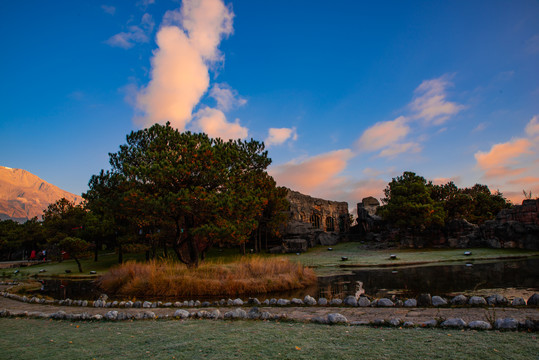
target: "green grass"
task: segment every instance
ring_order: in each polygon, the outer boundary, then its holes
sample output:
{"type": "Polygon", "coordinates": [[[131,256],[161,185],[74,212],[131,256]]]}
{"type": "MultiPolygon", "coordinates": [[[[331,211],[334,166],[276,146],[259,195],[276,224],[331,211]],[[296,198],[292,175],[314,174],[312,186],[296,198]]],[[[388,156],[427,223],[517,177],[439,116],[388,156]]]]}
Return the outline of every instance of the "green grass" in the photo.
{"type": "MultiPolygon", "coordinates": [[[[348,242],[332,246],[333,251],[328,251],[326,246],[319,246],[310,249],[305,253],[299,254],[273,255],[264,253],[256,255],[262,257],[285,257],[302,264],[314,268],[319,275],[325,275],[347,271],[343,266],[355,267],[360,266],[370,266],[368,267],[428,263],[466,261],[493,260],[502,258],[539,256],[539,251],[516,249],[492,249],[484,248],[462,249],[403,249],[381,250],[362,250],[358,242],[348,242]],[[397,254],[397,260],[389,260],[390,254],[397,254]],[[472,252],[472,256],[465,256],[464,252],[468,250],[472,252]],[[340,261],[342,256],[349,257],[347,262],[340,261]]],[[[102,275],[112,266],[117,265],[117,253],[100,254],[98,262],[94,262],[92,258],[81,260],[84,272],[80,274],[74,260],[68,260],[58,263],[40,264],[28,267],[22,267],[18,275],[13,275],[14,269],[0,269],[0,276],[15,279],[38,275],[47,277],[54,276],[81,278],[88,277],[91,270],[97,271],[97,275],[102,275]],[[66,268],[72,271],[69,275],[65,273],[66,268]],[[45,273],[39,273],[39,269],[46,269],[45,273]]],[[[237,249],[223,249],[213,248],[207,254],[206,263],[230,263],[235,262],[242,258],[237,249]]],[[[144,260],[144,253],[126,254],[123,260],[144,260]]],[[[168,255],[173,259],[173,253],[168,255]]]]}
{"type": "Polygon", "coordinates": [[[502,258],[539,256],[539,251],[516,249],[494,249],[484,248],[462,249],[402,249],[380,250],[364,250],[360,248],[360,244],[353,242],[343,243],[332,246],[333,250],[328,252],[328,246],[318,246],[309,250],[308,252],[299,255],[292,254],[287,255],[291,260],[299,262],[307,266],[314,267],[318,274],[322,274],[333,273],[348,270],[342,267],[353,267],[364,266],[368,267],[397,266],[409,265],[425,263],[437,263],[463,261],[494,260],[502,258]],[[389,260],[391,254],[397,255],[397,260],[389,260]],[[473,255],[469,256],[464,255],[464,251],[471,251],[473,255]],[[347,262],[340,259],[344,256],[348,257],[347,262]]]}
{"type": "Polygon", "coordinates": [[[539,344],[536,333],[510,332],[501,333],[493,331],[483,332],[433,329],[407,329],[333,326],[296,323],[283,323],[252,321],[238,321],[234,322],[201,320],[174,321],[100,322],[75,322],[4,318],[0,322],[0,328],[4,330],[0,339],[1,359],[235,359],[446,359],[476,359],[480,358],[503,359],[535,359],[539,351],[539,344]]]}

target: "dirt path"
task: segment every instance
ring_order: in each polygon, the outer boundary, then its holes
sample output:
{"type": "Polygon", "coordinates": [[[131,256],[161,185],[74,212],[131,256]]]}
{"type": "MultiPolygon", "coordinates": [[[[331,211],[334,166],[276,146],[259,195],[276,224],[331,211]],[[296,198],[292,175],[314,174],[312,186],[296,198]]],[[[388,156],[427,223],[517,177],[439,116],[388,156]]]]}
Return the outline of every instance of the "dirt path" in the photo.
{"type": "MultiPolygon", "coordinates": [[[[288,319],[299,321],[307,321],[315,317],[324,316],[330,313],[339,313],[343,315],[350,321],[372,321],[376,319],[383,319],[400,318],[403,322],[411,321],[417,324],[432,319],[462,318],[466,322],[477,320],[487,321],[500,318],[513,318],[519,320],[534,319],[539,321],[539,309],[530,307],[516,308],[460,308],[405,308],[337,307],[304,306],[300,307],[259,307],[260,311],[265,311],[275,314],[287,314],[288,319]]],[[[77,314],[85,312],[104,315],[111,310],[133,314],[149,310],[158,315],[167,315],[172,316],[177,308],[153,308],[149,309],[133,308],[103,308],[49,305],[26,303],[0,297],[0,310],[38,312],[49,314],[62,310],[67,313],[77,314]]],[[[191,312],[218,309],[222,313],[232,310],[235,307],[207,307],[181,308],[191,312]]],[[[244,307],[247,311],[250,307],[244,307]]]]}

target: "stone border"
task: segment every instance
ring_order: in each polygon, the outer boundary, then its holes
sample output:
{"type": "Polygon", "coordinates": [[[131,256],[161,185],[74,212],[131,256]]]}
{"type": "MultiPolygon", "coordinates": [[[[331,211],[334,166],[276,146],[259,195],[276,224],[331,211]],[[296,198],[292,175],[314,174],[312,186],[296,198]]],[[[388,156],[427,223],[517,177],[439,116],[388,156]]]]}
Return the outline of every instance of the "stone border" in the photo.
{"type": "Polygon", "coordinates": [[[267,299],[261,302],[256,298],[249,298],[246,302],[238,298],[211,302],[194,300],[180,302],[142,301],[108,301],[108,296],[104,294],[96,301],[66,299],[62,300],[48,300],[43,298],[22,296],[3,291],[0,295],[13,300],[23,302],[49,305],[91,307],[102,308],[167,308],[225,306],[277,306],[281,307],[294,306],[371,307],[404,307],[408,308],[423,307],[471,307],[504,306],[520,307],[527,306],[535,307],[539,305],[539,293],[534,293],[526,302],[523,298],[517,297],[510,304],[508,299],[498,294],[491,295],[486,298],[475,296],[468,298],[463,295],[457,295],[448,301],[441,297],[428,294],[422,294],[416,299],[412,298],[405,301],[399,300],[393,301],[387,298],[368,300],[370,299],[362,295],[358,300],[353,296],[348,296],[344,300],[338,299],[328,300],[324,298],[315,299],[307,294],[303,300],[295,298],[291,299],[267,299]]]}
{"type": "MultiPolygon", "coordinates": [[[[178,320],[197,319],[220,320],[250,320],[273,321],[294,321],[288,319],[286,314],[272,314],[268,312],[261,312],[257,307],[253,307],[247,312],[239,307],[223,314],[217,309],[209,311],[203,310],[191,312],[181,309],[176,310],[172,315],[157,315],[151,311],[143,311],[132,314],[111,310],[104,315],[98,314],[91,315],[87,312],[72,314],[60,311],[49,314],[37,312],[0,310],[0,317],[20,317],[74,321],[114,321],[137,320],[178,320]]],[[[410,321],[403,322],[400,318],[382,319],[376,319],[372,321],[348,321],[346,317],[338,313],[331,313],[324,317],[315,317],[306,321],[314,324],[385,327],[408,328],[428,328],[484,330],[517,331],[539,331],[539,320],[528,319],[521,321],[511,318],[505,318],[497,319],[493,324],[480,320],[467,323],[459,318],[451,318],[441,322],[433,319],[416,324],[410,321]]]]}

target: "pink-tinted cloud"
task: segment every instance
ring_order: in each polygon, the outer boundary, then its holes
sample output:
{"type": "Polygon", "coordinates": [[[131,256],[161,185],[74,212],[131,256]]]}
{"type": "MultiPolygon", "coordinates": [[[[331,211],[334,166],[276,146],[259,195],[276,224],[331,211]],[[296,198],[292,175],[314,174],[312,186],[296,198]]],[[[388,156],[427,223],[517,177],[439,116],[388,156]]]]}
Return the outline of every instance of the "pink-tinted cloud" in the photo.
{"type": "Polygon", "coordinates": [[[406,117],[401,116],[394,120],[379,122],[364,131],[360,138],[357,140],[356,145],[359,151],[375,151],[393,145],[408,135],[410,129],[406,122],[406,117]]]}
{"type": "Polygon", "coordinates": [[[352,150],[344,149],[329,152],[308,158],[302,161],[292,161],[281,165],[271,166],[268,171],[275,179],[278,185],[288,187],[306,194],[312,194],[318,187],[329,187],[337,181],[339,175],[346,167],[348,162],[353,156],[352,150]]]}
{"type": "Polygon", "coordinates": [[[164,17],[164,23],[167,25],[175,25],[184,29],[188,36],[192,45],[206,61],[217,61],[222,59],[218,49],[218,46],[223,37],[230,35],[233,31],[233,22],[234,14],[230,8],[224,5],[223,1],[219,0],[183,0],[180,10],[167,11],[164,17]]]}
{"type": "Polygon", "coordinates": [[[526,134],[531,137],[535,137],[539,136],[539,116],[535,114],[525,128],[526,134]]]}
{"type": "Polygon", "coordinates": [[[378,157],[383,157],[392,158],[398,155],[403,153],[407,153],[412,154],[421,152],[422,148],[418,143],[414,142],[409,142],[407,143],[393,144],[384,149],[379,153],[378,157]]]}
{"type": "Polygon", "coordinates": [[[248,134],[247,128],[241,126],[238,119],[234,122],[228,122],[224,113],[217,109],[207,107],[200,110],[195,114],[196,122],[196,127],[207,134],[211,137],[216,138],[218,137],[224,140],[234,139],[232,140],[247,138],[248,134]]]}
{"type": "Polygon", "coordinates": [[[516,185],[522,185],[520,186],[529,185],[535,185],[539,186],[539,177],[528,176],[526,177],[515,179],[508,181],[509,184],[516,185]]]}
{"type": "Polygon", "coordinates": [[[297,140],[297,134],[295,126],[294,128],[270,128],[268,132],[268,137],[264,141],[267,146],[271,146],[280,145],[287,141],[288,139],[297,140]]]}
{"type": "Polygon", "coordinates": [[[147,126],[156,123],[163,123],[170,121],[172,125],[182,131],[191,119],[192,110],[206,91],[210,81],[207,67],[199,53],[191,44],[186,34],[177,27],[170,26],[161,28],[157,35],[157,44],[159,48],[154,53],[152,60],[151,82],[139,92],[137,99],[137,108],[143,112],[142,123],[147,126]]]}
{"type": "MultiPolygon", "coordinates": [[[[183,131],[192,120],[193,110],[208,89],[210,84],[209,67],[215,62],[223,59],[218,49],[221,39],[232,32],[232,21],[234,14],[221,0],[184,0],[179,10],[169,11],[164,15],[163,24],[157,35],[157,48],[152,59],[151,79],[148,85],[139,92],[137,99],[137,108],[143,113],[137,118],[142,125],[148,125],[170,121],[173,126],[183,131]]],[[[222,111],[224,107],[231,106],[232,91],[226,95],[226,89],[217,86],[212,93],[223,108],[219,110],[203,109],[197,113],[197,127],[206,131],[212,136],[242,138],[246,136],[247,130],[239,125],[237,121],[233,123],[227,122],[222,111]]]]}
{"type": "Polygon", "coordinates": [[[532,143],[527,139],[521,138],[509,142],[493,145],[489,152],[482,152],[480,151],[475,154],[475,158],[480,169],[484,171],[487,178],[490,177],[513,176],[522,173],[524,169],[516,168],[511,168],[511,165],[518,164],[518,158],[524,155],[533,153],[531,151],[532,143]]]}
{"type": "Polygon", "coordinates": [[[415,117],[423,120],[428,123],[439,125],[445,122],[452,116],[456,114],[466,107],[465,106],[447,100],[446,88],[451,85],[446,74],[440,78],[423,81],[416,89],[414,92],[414,98],[410,104],[411,110],[415,113],[415,117]]]}

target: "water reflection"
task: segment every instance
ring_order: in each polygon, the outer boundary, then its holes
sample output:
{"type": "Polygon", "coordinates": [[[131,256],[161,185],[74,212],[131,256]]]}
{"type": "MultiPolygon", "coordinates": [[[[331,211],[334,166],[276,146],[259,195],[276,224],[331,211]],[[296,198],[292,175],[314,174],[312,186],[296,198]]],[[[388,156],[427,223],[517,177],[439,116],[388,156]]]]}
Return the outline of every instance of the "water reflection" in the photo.
{"type": "Polygon", "coordinates": [[[528,260],[482,263],[468,264],[413,267],[393,269],[369,269],[353,270],[352,274],[335,276],[321,277],[319,281],[320,293],[329,296],[335,296],[339,294],[343,296],[354,294],[357,281],[362,281],[366,294],[377,297],[395,294],[400,294],[411,297],[423,293],[428,293],[441,295],[485,289],[526,288],[539,290],[539,259],[528,259],[528,260]]]}
{"type": "MultiPolygon", "coordinates": [[[[375,269],[371,268],[352,270],[350,274],[320,277],[317,285],[304,289],[268,294],[250,294],[262,300],[268,298],[302,298],[308,294],[315,297],[338,298],[343,298],[348,295],[354,295],[358,290],[358,282],[362,282],[362,288],[367,296],[384,297],[392,295],[399,295],[407,297],[414,297],[421,293],[430,293],[434,295],[444,295],[474,291],[482,289],[505,289],[509,288],[539,290],[539,259],[528,259],[524,260],[481,263],[450,265],[438,265],[415,267],[407,267],[375,269]]],[[[43,287],[42,294],[58,299],[81,299],[96,300],[102,292],[90,281],[72,281],[51,279],[43,281],[43,287]]],[[[196,297],[202,301],[211,301],[218,300],[224,297],[248,299],[249,295],[241,295],[229,294],[229,296],[211,297],[196,297]]],[[[159,299],[147,299],[147,300],[178,301],[190,300],[194,298],[159,299]]],[[[126,300],[118,298],[110,297],[114,300],[126,300]]]]}

